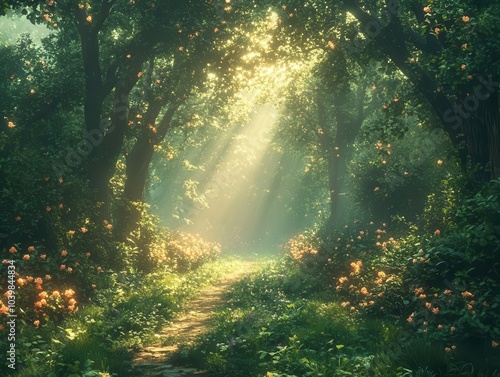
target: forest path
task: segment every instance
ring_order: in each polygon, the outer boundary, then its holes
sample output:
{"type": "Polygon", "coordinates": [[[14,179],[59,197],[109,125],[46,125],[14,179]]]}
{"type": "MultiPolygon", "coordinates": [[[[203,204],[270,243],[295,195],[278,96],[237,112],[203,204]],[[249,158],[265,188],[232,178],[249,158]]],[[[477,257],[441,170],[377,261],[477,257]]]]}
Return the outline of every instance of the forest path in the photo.
{"type": "Polygon", "coordinates": [[[186,305],[187,310],[161,331],[158,338],[157,344],[142,349],[133,359],[134,371],[137,376],[152,377],[201,377],[205,376],[204,372],[188,367],[174,366],[169,363],[170,356],[178,350],[180,345],[192,344],[199,335],[206,331],[212,312],[223,303],[222,296],[232,283],[239,281],[246,275],[256,270],[263,260],[250,259],[238,260],[234,262],[234,268],[225,275],[219,282],[200,291],[197,297],[186,305]]]}

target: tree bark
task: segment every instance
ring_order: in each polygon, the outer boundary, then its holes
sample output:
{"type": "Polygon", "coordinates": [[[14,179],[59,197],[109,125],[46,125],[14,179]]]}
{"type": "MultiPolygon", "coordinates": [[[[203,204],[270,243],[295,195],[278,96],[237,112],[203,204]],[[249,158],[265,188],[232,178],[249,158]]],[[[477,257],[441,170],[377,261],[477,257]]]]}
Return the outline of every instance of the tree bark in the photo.
{"type": "MultiPolygon", "coordinates": [[[[125,239],[130,232],[137,228],[141,216],[138,208],[132,204],[135,202],[142,202],[144,198],[144,193],[149,174],[149,169],[153,156],[155,146],[161,142],[172,125],[172,119],[180,104],[175,104],[170,107],[165,114],[156,128],[149,128],[142,133],[127,156],[126,173],[126,178],[124,190],[124,201],[118,211],[121,233],[119,237],[125,239]]],[[[145,118],[149,119],[153,124],[162,106],[156,105],[145,118]]]]}

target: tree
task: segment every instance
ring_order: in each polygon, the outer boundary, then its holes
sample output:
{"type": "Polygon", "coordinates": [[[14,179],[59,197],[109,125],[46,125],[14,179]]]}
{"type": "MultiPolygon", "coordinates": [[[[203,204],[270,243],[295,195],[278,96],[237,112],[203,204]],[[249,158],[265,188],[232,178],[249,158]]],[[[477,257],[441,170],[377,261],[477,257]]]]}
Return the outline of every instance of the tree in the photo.
{"type": "Polygon", "coordinates": [[[500,6],[495,1],[455,1],[451,3],[426,5],[419,1],[398,2],[393,0],[378,2],[343,0],[346,9],[355,16],[366,39],[358,39],[359,50],[374,45],[396,65],[414,85],[416,89],[430,104],[441,120],[441,125],[459,151],[463,168],[467,167],[469,158],[472,166],[481,168],[476,172],[477,180],[484,181],[500,177],[500,113],[498,109],[500,68],[498,64],[498,36],[500,21],[500,6]]]}
{"type": "Polygon", "coordinates": [[[289,104],[285,106],[284,117],[286,125],[280,133],[294,143],[310,145],[308,153],[315,160],[324,162],[326,167],[325,175],[328,179],[328,188],[330,203],[329,225],[336,226],[342,222],[345,214],[341,204],[345,180],[346,165],[351,156],[352,146],[366,115],[368,95],[368,75],[363,74],[363,70],[367,69],[370,60],[365,56],[360,55],[354,56],[349,53],[349,36],[352,32],[347,21],[347,14],[340,7],[321,1],[313,2],[292,2],[280,8],[281,26],[275,44],[278,48],[278,53],[294,59],[319,59],[318,63],[306,74],[311,76],[304,81],[299,81],[293,86],[296,91],[288,97],[289,104]]]}
{"type": "Polygon", "coordinates": [[[280,136],[300,149],[305,147],[306,153],[309,157],[313,166],[317,161],[325,164],[326,169],[324,173],[328,180],[329,204],[329,226],[337,226],[345,219],[345,207],[342,203],[342,194],[345,188],[345,179],[347,164],[352,155],[353,144],[369,109],[370,98],[367,91],[370,73],[366,74],[362,73],[355,61],[348,60],[344,51],[337,49],[326,54],[323,59],[313,70],[315,76],[306,79],[306,83],[300,82],[289,92],[282,118],[282,127],[279,131],[280,136]]]}

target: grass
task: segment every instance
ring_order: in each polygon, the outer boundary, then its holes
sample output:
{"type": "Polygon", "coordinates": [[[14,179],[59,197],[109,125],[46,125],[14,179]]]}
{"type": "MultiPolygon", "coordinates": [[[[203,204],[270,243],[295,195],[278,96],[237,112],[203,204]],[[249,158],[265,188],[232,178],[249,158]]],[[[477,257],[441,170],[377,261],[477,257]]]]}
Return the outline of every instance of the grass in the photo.
{"type": "Polygon", "coordinates": [[[233,285],[224,298],[224,303],[217,311],[207,333],[199,337],[195,345],[182,347],[174,357],[174,362],[207,370],[207,376],[218,377],[329,377],[346,376],[369,377],[465,376],[497,376],[499,372],[471,373],[471,365],[458,363],[450,359],[441,345],[435,344],[424,337],[416,337],[404,332],[392,317],[369,318],[351,312],[348,307],[342,307],[335,295],[320,276],[308,274],[282,261],[267,263],[257,272],[233,285]]]}
{"type": "Polygon", "coordinates": [[[330,293],[326,293],[321,279],[295,271],[279,262],[269,262],[258,272],[235,284],[225,297],[225,304],[216,312],[209,332],[200,338],[195,346],[182,348],[177,355],[177,362],[189,362],[200,368],[208,369],[212,376],[335,376],[347,372],[360,376],[367,375],[371,361],[383,341],[390,341],[394,331],[380,320],[372,320],[361,323],[359,318],[352,316],[334,300],[330,293]]]}
{"type": "Polygon", "coordinates": [[[23,364],[13,376],[19,377],[94,376],[125,376],[131,368],[130,360],[134,351],[157,340],[155,334],[185,308],[186,303],[205,287],[215,283],[238,263],[238,258],[227,256],[217,261],[207,263],[195,270],[186,273],[158,272],[142,276],[113,275],[113,285],[98,293],[92,302],[87,304],[57,327],[49,324],[38,329],[27,327],[20,336],[18,360],[23,364]]]}

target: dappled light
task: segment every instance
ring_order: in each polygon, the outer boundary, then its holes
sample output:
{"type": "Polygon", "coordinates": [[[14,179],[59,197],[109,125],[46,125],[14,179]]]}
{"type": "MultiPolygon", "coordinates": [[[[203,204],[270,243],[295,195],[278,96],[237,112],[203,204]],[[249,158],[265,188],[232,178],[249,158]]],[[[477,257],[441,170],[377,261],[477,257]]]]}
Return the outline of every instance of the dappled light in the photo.
{"type": "Polygon", "coordinates": [[[18,377],[421,377],[425,376],[496,377],[500,375],[500,87],[500,7],[497,0],[404,1],[354,0],[325,1],[223,0],[172,1],[106,0],[0,0],[0,355],[0,375],[18,377]]]}

